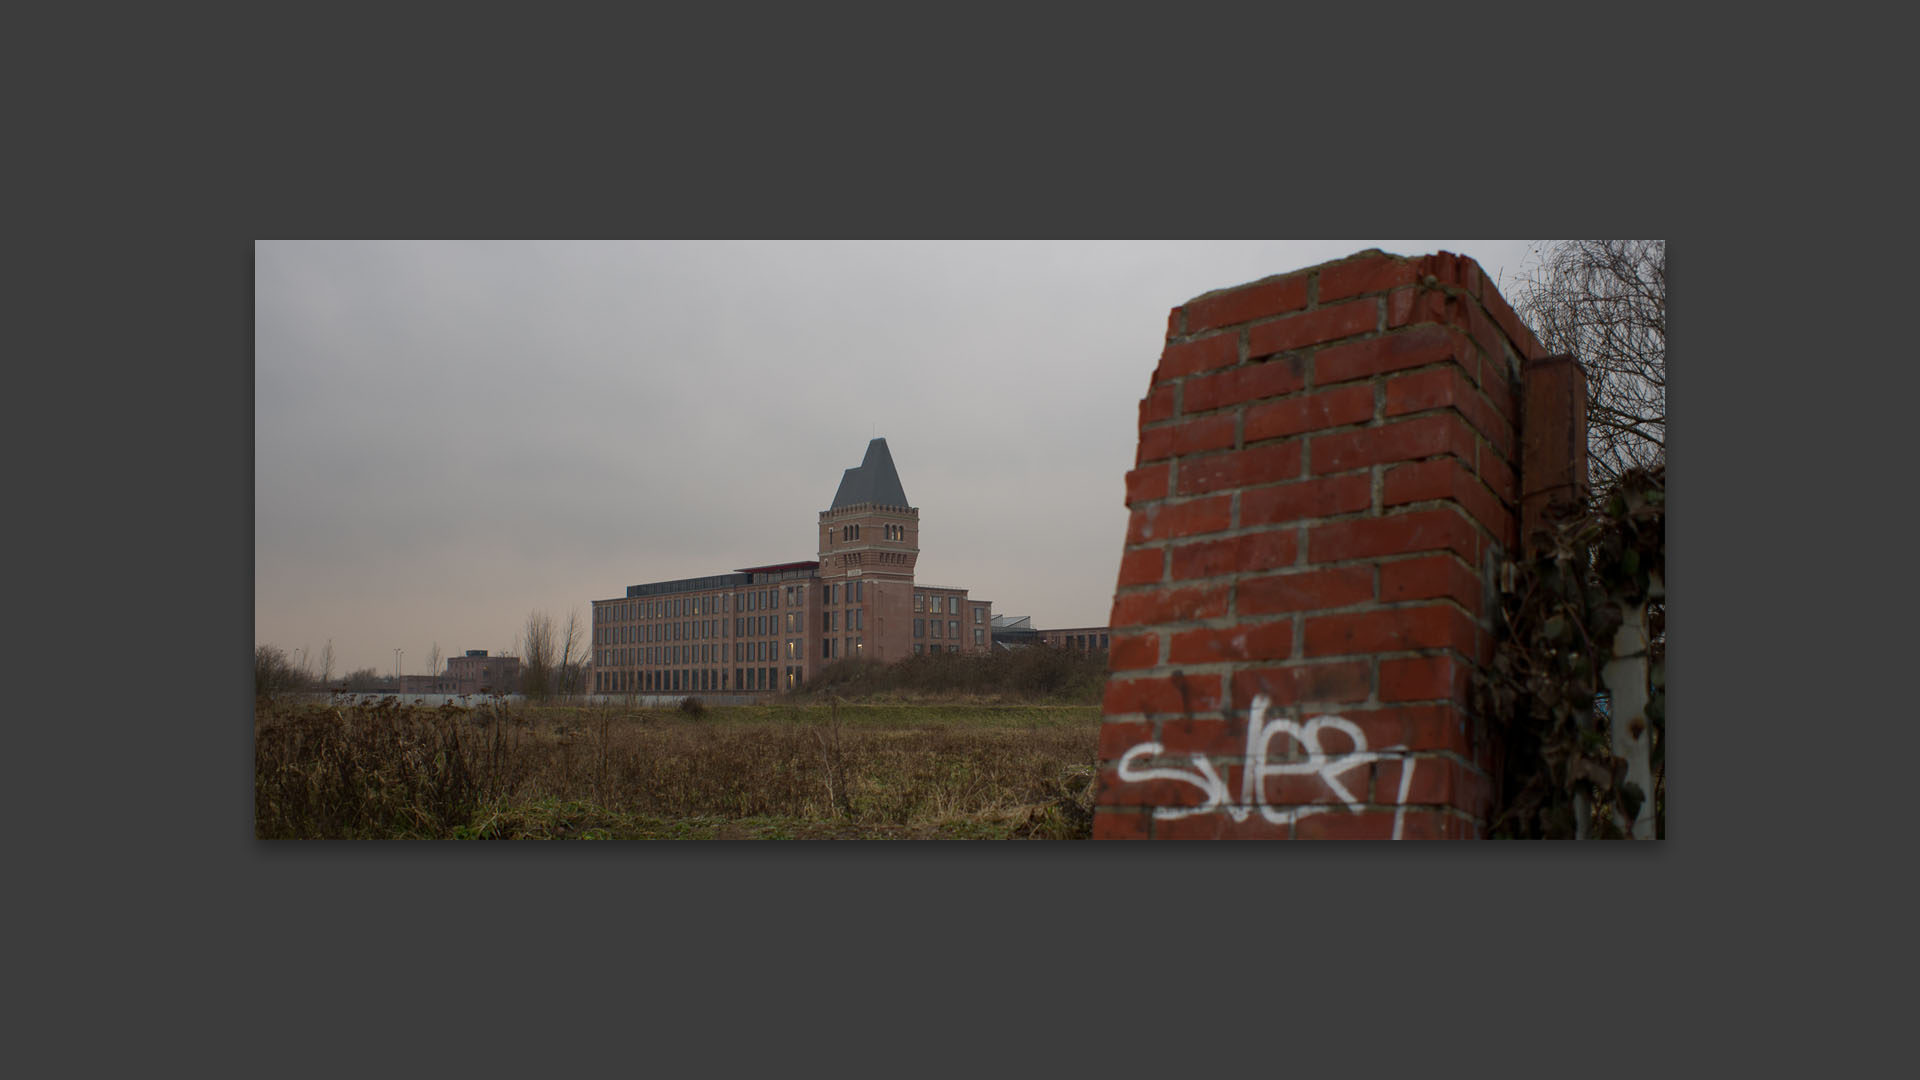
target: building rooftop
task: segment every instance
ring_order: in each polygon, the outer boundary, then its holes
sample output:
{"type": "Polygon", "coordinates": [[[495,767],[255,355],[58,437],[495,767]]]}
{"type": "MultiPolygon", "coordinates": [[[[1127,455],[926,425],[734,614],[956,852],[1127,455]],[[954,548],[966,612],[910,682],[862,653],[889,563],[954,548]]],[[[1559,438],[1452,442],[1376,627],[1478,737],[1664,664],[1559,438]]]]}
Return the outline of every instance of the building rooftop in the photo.
{"type": "Polygon", "coordinates": [[[818,568],[820,564],[817,560],[811,560],[736,569],[737,573],[766,573],[781,572],[793,570],[813,570],[818,568]]]}
{"type": "Polygon", "coordinates": [[[905,507],[909,505],[884,438],[874,438],[870,442],[861,466],[846,470],[830,508],[835,509],[861,504],[870,504],[905,507]]]}

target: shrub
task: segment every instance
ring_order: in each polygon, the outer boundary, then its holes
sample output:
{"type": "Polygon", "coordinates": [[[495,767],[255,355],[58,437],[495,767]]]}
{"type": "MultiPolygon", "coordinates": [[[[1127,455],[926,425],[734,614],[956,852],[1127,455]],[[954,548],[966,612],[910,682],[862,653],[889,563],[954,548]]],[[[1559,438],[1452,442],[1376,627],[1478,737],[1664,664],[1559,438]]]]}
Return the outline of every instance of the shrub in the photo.
{"type": "Polygon", "coordinates": [[[1049,701],[1090,704],[1099,702],[1107,674],[1107,655],[1038,645],[989,653],[919,653],[890,664],[863,658],[840,660],[824,668],[796,695],[804,699],[844,698],[850,700],[890,696],[983,696],[1018,701],[1049,701]]]}
{"type": "Polygon", "coordinates": [[[256,646],[254,679],[257,698],[269,698],[307,688],[312,682],[311,675],[297,665],[285,651],[275,646],[263,644],[256,646]]]}

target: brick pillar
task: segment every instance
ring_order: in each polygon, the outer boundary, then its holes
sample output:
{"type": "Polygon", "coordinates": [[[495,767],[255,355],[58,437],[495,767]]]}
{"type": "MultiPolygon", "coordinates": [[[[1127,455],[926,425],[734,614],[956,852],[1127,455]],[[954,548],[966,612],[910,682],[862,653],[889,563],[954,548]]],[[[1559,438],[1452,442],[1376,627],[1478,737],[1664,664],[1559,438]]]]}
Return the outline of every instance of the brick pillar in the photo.
{"type": "Polygon", "coordinates": [[[1500,564],[1517,545],[1519,371],[1543,351],[1472,260],[1445,252],[1410,260],[1370,250],[1337,262],[1200,296],[1171,312],[1164,352],[1140,409],[1139,456],[1125,483],[1131,515],[1112,612],[1111,672],[1105,698],[1095,837],[1473,837],[1483,834],[1492,798],[1493,740],[1467,707],[1471,671],[1491,656],[1500,564]]]}
{"type": "Polygon", "coordinates": [[[1588,495],[1586,384],[1584,372],[1570,354],[1529,360],[1523,370],[1524,399],[1522,408],[1520,465],[1524,480],[1520,495],[1521,543],[1531,545],[1535,531],[1543,526],[1555,504],[1581,504],[1588,495]]]}

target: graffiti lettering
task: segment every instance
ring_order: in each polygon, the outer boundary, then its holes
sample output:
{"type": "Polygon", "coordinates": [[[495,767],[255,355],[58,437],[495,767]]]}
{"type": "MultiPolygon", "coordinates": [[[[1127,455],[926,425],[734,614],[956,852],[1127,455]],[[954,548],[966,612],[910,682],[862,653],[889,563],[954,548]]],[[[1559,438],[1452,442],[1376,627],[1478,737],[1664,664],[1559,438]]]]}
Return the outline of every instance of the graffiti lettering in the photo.
{"type": "Polygon", "coordinates": [[[1250,706],[1245,747],[1245,763],[1239,800],[1231,802],[1229,788],[1205,754],[1189,753],[1194,769],[1139,765],[1140,761],[1163,754],[1164,746],[1157,742],[1140,743],[1128,749],[1119,762],[1119,776],[1124,783],[1160,779],[1190,784],[1207,796],[1203,805],[1185,807],[1158,807],[1153,811],[1156,818],[1171,819],[1223,810],[1237,821],[1246,820],[1256,808],[1267,822],[1286,825],[1303,817],[1337,808],[1329,805],[1276,808],[1266,802],[1266,780],[1277,775],[1316,775],[1348,810],[1361,803],[1342,779],[1351,771],[1381,759],[1403,760],[1396,807],[1394,839],[1401,838],[1406,802],[1415,761],[1399,756],[1400,746],[1369,750],[1364,732],[1353,722],[1337,716],[1320,715],[1299,724],[1286,718],[1266,720],[1270,698],[1258,694],[1250,706]],[[1306,753],[1305,761],[1272,761],[1273,740],[1282,736],[1292,739],[1306,753]],[[1328,730],[1339,732],[1352,742],[1351,751],[1332,755],[1322,750],[1321,735],[1328,730]]]}

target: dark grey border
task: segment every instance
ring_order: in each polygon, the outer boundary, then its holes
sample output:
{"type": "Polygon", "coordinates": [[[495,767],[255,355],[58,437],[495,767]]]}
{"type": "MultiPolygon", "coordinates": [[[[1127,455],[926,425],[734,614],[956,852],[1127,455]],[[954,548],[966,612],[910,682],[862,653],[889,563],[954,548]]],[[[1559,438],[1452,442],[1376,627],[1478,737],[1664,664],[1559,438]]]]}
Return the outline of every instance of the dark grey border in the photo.
{"type": "MultiPolygon", "coordinates": [[[[1007,1072],[1001,1038],[1051,1048],[1029,1060],[1071,1067],[1114,1055],[1139,1067],[1224,1072],[1235,1060],[1373,1071],[1387,1059],[1564,1064],[1571,1032],[1615,1013],[1654,1029],[1640,1047],[1737,1010],[1752,993],[1711,973],[1751,969],[1779,910],[1818,900],[1845,816],[1803,815],[1770,784],[1822,751],[1798,727],[1820,715],[1795,680],[1874,678],[1836,648],[1843,612],[1806,628],[1772,587],[1800,552],[1831,559],[1839,529],[1819,512],[1764,519],[1785,498],[1867,506],[1814,450],[1845,417],[1796,405],[1817,343],[1775,323],[1814,266],[1757,242],[1766,220],[1739,183],[1690,179],[1709,154],[1678,143],[1628,143],[1615,153],[1658,164],[1622,177],[1541,137],[1551,109],[1527,89],[1564,68],[1457,75],[1454,59],[1407,57],[1363,72],[1289,67],[1318,50],[1312,25],[1248,36],[1170,16],[1140,52],[1161,103],[1125,117],[1091,104],[1118,71],[1079,81],[1082,109],[1014,110],[1005,90],[943,117],[983,117],[986,141],[947,143],[892,105],[913,138],[884,148],[870,138],[888,107],[870,85],[854,125],[823,110],[816,127],[765,141],[730,71],[673,67],[670,37],[632,35],[651,97],[632,116],[535,93],[508,118],[420,134],[415,116],[391,114],[379,88],[292,94],[290,111],[254,91],[217,142],[182,149],[214,185],[160,192],[191,235],[70,255],[67,279],[114,291],[67,308],[56,343],[112,374],[94,429],[132,432],[124,444],[82,451],[83,480],[116,478],[60,579],[109,581],[81,606],[92,625],[134,574],[143,629],[122,688],[179,688],[134,711],[90,688],[104,659],[90,648],[65,686],[82,688],[84,731],[53,765],[64,790],[39,796],[66,856],[42,958],[91,1016],[132,1018],[133,1046],[296,1072],[394,1057],[435,1071],[546,1068],[587,1056],[612,1063],[841,1061],[852,1042],[904,1051],[938,1071],[1007,1072]],[[659,236],[1514,234],[1547,231],[1669,235],[1679,288],[1672,557],[1674,839],[1653,847],[1192,845],[268,846],[252,841],[246,657],[251,648],[251,238],[274,236],[498,235],[659,236]],[[1805,647],[1810,671],[1770,659],[1805,647]]],[[[74,591],[54,582],[34,598],[70,609],[74,591]]],[[[550,48],[546,74],[573,66],[550,48]]]]}

